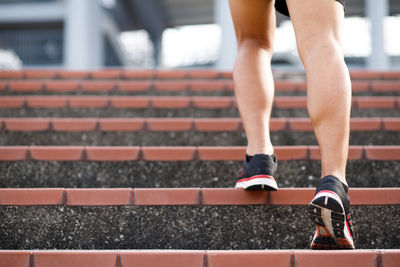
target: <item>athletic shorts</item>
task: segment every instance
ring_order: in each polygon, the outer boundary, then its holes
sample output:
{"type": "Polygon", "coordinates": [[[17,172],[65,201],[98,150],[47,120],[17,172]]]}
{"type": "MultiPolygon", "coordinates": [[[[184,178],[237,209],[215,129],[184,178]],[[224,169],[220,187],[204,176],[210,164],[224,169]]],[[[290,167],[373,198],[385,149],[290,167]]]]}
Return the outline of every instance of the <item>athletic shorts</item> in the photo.
{"type": "MultiPolygon", "coordinates": [[[[286,2],[286,0],[276,0],[275,5],[276,10],[284,15],[289,16],[289,13],[288,8],[286,2]]],[[[337,1],[343,5],[344,8],[345,6],[345,0],[335,0],[337,1]]]]}

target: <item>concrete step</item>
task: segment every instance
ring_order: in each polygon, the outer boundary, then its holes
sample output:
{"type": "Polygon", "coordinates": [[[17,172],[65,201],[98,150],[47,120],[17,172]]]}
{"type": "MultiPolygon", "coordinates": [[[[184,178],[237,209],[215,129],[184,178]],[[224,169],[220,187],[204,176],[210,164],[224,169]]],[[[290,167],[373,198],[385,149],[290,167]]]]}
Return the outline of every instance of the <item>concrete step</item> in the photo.
{"type": "MultiPolygon", "coordinates": [[[[0,131],[0,145],[4,146],[23,145],[60,145],[65,146],[69,145],[110,146],[123,146],[127,145],[134,146],[185,146],[245,146],[247,143],[244,131],[228,132],[206,132],[190,131],[168,132],[152,132],[146,131],[124,132],[103,132],[99,131],[81,132],[56,132],[52,131],[28,132],[0,131]]],[[[361,132],[351,132],[350,145],[385,145],[400,144],[400,131],[395,132],[375,131],[361,132]]],[[[271,140],[273,144],[277,146],[288,145],[317,145],[317,140],[312,132],[282,131],[276,131],[271,133],[271,140]]]]}
{"type": "Polygon", "coordinates": [[[350,267],[373,267],[377,266],[386,267],[397,267],[400,260],[400,250],[381,250],[327,251],[291,250],[238,250],[234,251],[220,250],[221,251],[203,250],[111,250],[107,251],[99,250],[80,250],[76,251],[62,250],[57,251],[45,250],[32,250],[18,251],[12,250],[4,251],[0,251],[0,261],[4,266],[27,267],[25,266],[46,267],[95,267],[99,266],[108,267],[133,266],[142,267],[157,267],[161,266],[168,267],[182,266],[191,267],[202,267],[206,266],[215,267],[229,266],[234,267],[250,266],[257,267],[267,266],[286,267],[299,267],[320,266],[331,267],[335,266],[350,267]]]}
{"type": "MultiPolygon", "coordinates": [[[[305,206],[312,198],[315,189],[281,189],[276,192],[247,192],[240,189],[209,189],[205,188],[175,189],[133,189],[129,188],[111,189],[70,189],[58,188],[42,189],[0,189],[1,201],[0,214],[2,218],[0,249],[170,249],[308,249],[315,228],[308,216],[305,206]]],[[[355,244],[358,249],[400,248],[400,228],[397,222],[400,218],[400,188],[376,189],[353,189],[349,192],[352,203],[352,217],[355,227],[355,244]]]]}
{"type": "MultiPolygon", "coordinates": [[[[0,161],[0,187],[70,187],[74,188],[107,187],[143,187],[147,188],[186,187],[233,187],[236,181],[237,174],[242,165],[242,161],[184,161],[178,162],[140,161],[113,162],[109,161],[32,161],[0,161]]],[[[400,160],[387,161],[365,160],[350,160],[347,166],[347,179],[351,187],[400,187],[400,181],[398,175],[400,171],[400,160]]],[[[280,187],[312,187],[316,185],[320,176],[320,162],[313,160],[293,160],[287,161],[279,160],[278,172],[276,176],[276,181],[280,187]]]]}

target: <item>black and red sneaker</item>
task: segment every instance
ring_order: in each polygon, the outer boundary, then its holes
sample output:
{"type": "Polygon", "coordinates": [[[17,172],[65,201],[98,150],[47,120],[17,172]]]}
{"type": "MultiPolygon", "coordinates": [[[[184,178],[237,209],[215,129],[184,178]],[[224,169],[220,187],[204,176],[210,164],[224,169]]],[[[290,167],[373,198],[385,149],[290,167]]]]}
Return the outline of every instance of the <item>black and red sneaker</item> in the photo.
{"type": "Polygon", "coordinates": [[[239,172],[235,188],[242,188],[246,190],[259,190],[274,191],[278,189],[274,176],[277,170],[277,159],[275,155],[257,154],[253,156],[246,156],[246,160],[244,162],[244,167],[239,172]]]}
{"type": "Polygon", "coordinates": [[[316,230],[311,245],[311,249],[354,249],[354,243],[351,219],[350,218],[350,202],[347,194],[349,187],[334,176],[326,176],[320,180],[315,196],[308,207],[311,219],[316,226],[316,230]]]}

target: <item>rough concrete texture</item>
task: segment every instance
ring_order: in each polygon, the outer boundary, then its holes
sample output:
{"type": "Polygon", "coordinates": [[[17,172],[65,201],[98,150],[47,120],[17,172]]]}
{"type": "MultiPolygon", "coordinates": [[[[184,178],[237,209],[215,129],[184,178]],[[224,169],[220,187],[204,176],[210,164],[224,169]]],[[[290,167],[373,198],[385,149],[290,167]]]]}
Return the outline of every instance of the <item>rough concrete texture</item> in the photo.
{"type": "MultiPolygon", "coordinates": [[[[52,131],[36,132],[16,132],[0,131],[0,145],[61,145],[116,146],[136,145],[149,146],[245,146],[247,143],[245,134],[241,131],[229,132],[199,132],[195,131],[175,132],[153,132],[149,131],[127,132],[103,132],[99,131],[79,132],[56,132],[52,131]]],[[[350,145],[400,145],[400,132],[370,131],[368,132],[351,132],[350,145]]],[[[274,145],[317,145],[317,140],[312,132],[279,131],[271,133],[271,140],[274,145]]]]}
{"type": "MultiPolygon", "coordinates": [[[[202,91],[184,90],[186,91],[162,91],[156,90],[136,91],[138,92],[132,91],[130,92],[117,90],[109,91],[84,91],[81,90],[77,91],[67,92],[68,95],[99,95],[138,96],[148,95],[155,96],[233,96],[234,92],[230,90],[202,91]]],[[[66,92],[60,92],[40,91],[36,92],[4,91],[0,91],[0,96],[5,95],[16,95],[14,96],[23,95],[65,95],[66,92]]],[[[369,91],[367,92],[353,92],[352,95],[355,96],[399,96],[400,93],[395,91],[391,92],[373,92],[369,91]]],[[[286,91],[276,90],[275,93],[276,96],[305,96],[307,92],[303,91],[286,91]]]]}
{"type": "MultiPolygon", "coordinates": [[[[203,249],[307,249],[315,229],[304,206],[271,207],[263,206],[209,206],[203,207],[189,206],[121,207],[110,206],[106,207],[9,207],[0,207],[0,249],[203,249]]],[[[360,249],[375,249],[400,248],[400,206],[359,206],[352,207],[355,230],[355,246],[360,249]]]]}
{"type": "MultiPolygon", "coordinates": [[[[214,117],[239,117],[239,113],[236,107],[220,109],[197,109],[193,108],[175,109],[127,109],[105,108],[29,108],[23,107],[25,108],[5,109],[0,110],[1,117],[127,117],[131,118],[138,117],[165,117],[169,118],[176,117],[193,117],[197,118],[214,117]]],[[[351,115],[353,117],[396,117],[400,116],[400,109],[353,109],[351,115]]],[[[272,117],[308,117],[307,109],[281,109],[273,108],[272,113],[272,117]]]]}
{"type": "MultiPolygon", "coordinates": [[[[202,161],[180,162],[148,162],[142,161],[120,162],[65,162],[43,161],[19,161],[15,162],[0,162],[0,187],[67,187],[72,188],[79,187],[135,187],[139,188],[192,187],[233,187],[235,182],[237,173],[241,167],[241,162],[215,162],[202,161]]],[[[349,161],[347,168],[347,179],[351,187],[400,187],[400,161],[366,161],[349,161]]],[[[316,186],[320,173],[320,163],[316,161],[301,160],[301,161],[280,161],[276,177],[279,187],[312,187],[316,186]]]]}

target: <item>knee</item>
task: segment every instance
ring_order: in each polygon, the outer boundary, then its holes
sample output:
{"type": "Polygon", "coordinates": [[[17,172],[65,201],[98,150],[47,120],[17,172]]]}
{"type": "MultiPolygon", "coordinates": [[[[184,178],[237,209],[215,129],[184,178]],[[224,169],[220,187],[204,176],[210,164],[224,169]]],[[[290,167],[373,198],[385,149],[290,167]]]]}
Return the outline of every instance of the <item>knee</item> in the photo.
{"type": "Polygon", "coordinates": [[[299,55],[305,66],[307,63],[316,59],[318,60],[330,58],[343,58],[343,52],[342,47],[339,41],[333,38],[317,39],[311,38],[307,40],[301,40],[297,43],[299,55]]]}
{"type": "Polygon", "coordinates": [[[244,49],[245,50],[262,50],[268,53],[268,54],[272,56],[273,50],[273,41],[269,40],[265,38],[244,37],[243,37],[242,38],[238,38],[238,47],[239,51],[244,49]]]}

